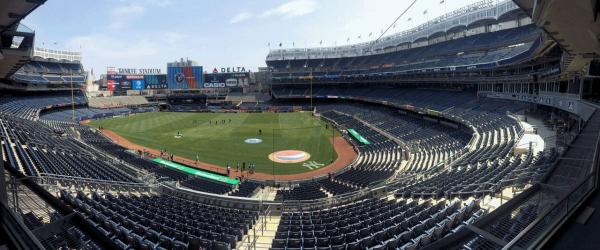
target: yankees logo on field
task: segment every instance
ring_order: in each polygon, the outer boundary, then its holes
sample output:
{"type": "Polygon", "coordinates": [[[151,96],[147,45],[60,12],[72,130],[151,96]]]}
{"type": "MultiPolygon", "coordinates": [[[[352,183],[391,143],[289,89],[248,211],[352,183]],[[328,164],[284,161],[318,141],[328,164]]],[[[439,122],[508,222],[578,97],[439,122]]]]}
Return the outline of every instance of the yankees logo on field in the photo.
{"type": "Polygon", "coordinates": [[[320,163],[319,163],[315,161],[307,161],[309,162],[305,162],[301,165],[304,167],[306,167],[312,170],[312,169],[316,169],[321,167],[325,165],[320,163]]]}

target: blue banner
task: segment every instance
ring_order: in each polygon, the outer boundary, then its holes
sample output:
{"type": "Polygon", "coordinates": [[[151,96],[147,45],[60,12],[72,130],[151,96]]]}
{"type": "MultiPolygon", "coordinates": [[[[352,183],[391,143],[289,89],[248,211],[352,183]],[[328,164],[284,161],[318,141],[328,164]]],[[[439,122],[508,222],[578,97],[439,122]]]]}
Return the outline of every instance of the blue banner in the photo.
{"type": "Polygon", "coordinates": [[[131,89],[134,90],[141,90],[145,89],[145,82],[142,78],[142,80],[132,80],[131,83],[131,89]]]}

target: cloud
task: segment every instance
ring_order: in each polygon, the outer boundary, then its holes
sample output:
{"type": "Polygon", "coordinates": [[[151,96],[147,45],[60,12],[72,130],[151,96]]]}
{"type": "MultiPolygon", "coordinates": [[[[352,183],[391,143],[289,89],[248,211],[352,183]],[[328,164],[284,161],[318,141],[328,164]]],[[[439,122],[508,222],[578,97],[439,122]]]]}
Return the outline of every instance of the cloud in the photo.
{"type": "Polygon", "coordinates": [[[160,44],[157,42],[153,42],[147,39],[143,39],[136,43],[131,43],[123,42],[118,39],[114,39],[109,36],[97,34],[97,35],[78,36],[71,39],[66,44],[72,47],[75,46],[82,46],[82,52],[88,57],[96,57],[108,59],[122,59],[133,58],[141,56],[150,56],[155,54],[160,48],[160,44]]]}
{"type": "Polygon", "coordinates": [[[277,17],[292,18],[306,15],[311,13],[315,11],[317,7],[317,2],[313,0],[293,0],[286,3],[280,5],[274,8],[269,9],[265,11],[260,16],[264,18],[271,17],[277,17]]]}
{"type": "Polygon", "coordinates": [[[246,20],[252,17],[252,15],[250,13],[246,12],[242,12],[231,18],[229,23],[231,24],[235,24],[246,20]]]}
{"type": "MultiPolygon", "coordinates": [[[[175,31],[154,31],[135,34],[131,36],[124,36],[118,37],[105,33],[95,33],[77,36],[70,38],[64,46],[74,48],[81,48],[84,66],[88,69],[94,68],[96,72],[102,72],[107,66],[124,67],[163,67],[173,54],[186,56],[191,54],[191,50],[186,47],[192,40],[198,41],[202,38],[194,38],[190,35],[175,31]]],[[[194,47],[194,50],[202,48],[200,47],[194,47]]]]}
{"type": "Polygon", "coordinates": [[[118,29],[118,28],[122,28],[126,26],[131,22],[136,19],[142,16],[145,12],[145,7],[139,4],[130,4],[124,6],[116,7],[110,11],[111,20],[110,27],[118,29]]]}
{"type": "Polygon", "coordinates": [[[145,39],[138,40],[134,42],[123,41],[104,34],[93,34],[89,35],[79,36],[70,39],[66,44],[71,47],[77,47],[81,46],[81,51],[84,58],[84,63],[87,69],[93,68],[99,73],[108,66],[115,66],[119,67],[132,66],[156,66],[150,63],[159,53],[164,44],[160,44],[160,41],[145,39]],[[142,65],[144,64],[151,64],[149,65],[142,65]]]}
{"type": "Polygon", "coordinates": [[[147,0],[148,3],[155,5],[159,7],[165,7],[170,5],[174,2],[171,0],[147,0]]]}
{"type": "Polygon", "coordinates": [[[129,4],[131,5],[117,7],[111,10],[111,15],[115,16],[130,15],[139,15],[144,13],[145,9],[142,5],[136,4],[129,4]]]}
{"type": "Polygon", "coordinates": [[[152,6],[165,7],[173,4],[175,0],[116,0],[118,1],[120,5],[133,4],[148,6],[152,6]]]}

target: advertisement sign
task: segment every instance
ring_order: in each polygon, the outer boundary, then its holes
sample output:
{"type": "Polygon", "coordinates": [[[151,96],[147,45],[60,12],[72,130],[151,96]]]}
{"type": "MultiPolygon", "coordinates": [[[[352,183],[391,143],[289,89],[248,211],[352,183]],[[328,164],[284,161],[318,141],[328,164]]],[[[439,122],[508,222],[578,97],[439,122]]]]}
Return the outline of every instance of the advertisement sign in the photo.
{"type": "Polygon", "coordinates": [[[168,88],[167,79],[167,75],[161,74],[163,75],[146,75],[144,76],[144,80],[146,84],[146,88],[149,89],[166,89],[168,88]]]}
{"type": "Polygon", "coordinates": [[[203,79],[202,66],[187,66],[183,67],[168,67],[168,72],[167,76],[168,80],[168,89],[194,89],[201,88],[204,82],[203,79]]]}
{"type": "Polygon", "coordinates": [[[115,89],[115,84],[116,84],[114,80],[107,80],[107,90],[110,91],[114,91],[115,89]]]}
{"type": "Polygon", "coordinates": [[[141,90],[145,89],[145,81],[143,79],[139,80],[136,79],[131,81],[131,88],[134,90],[141,90]]]}
{"type": "Polygon", "coordinates": [[[138,80],[142,79],[143,81],[144,77],[143,75],[125,75],[125,79],[128,80],[138,80]]]}
{"type": "Polygon", "coordinates": [[[125,81],[121,81],[118,86],[121,90],[127,90],[131,89],[131,81],[127,80],[123,80],[125,81]]]}
{"type": "Polygon", "coordinates": [[[117,92],[122,92],[131,89],[131,81],[126,79],[126,76],[122,75],[107,75],[107,90],[117,92]]]}
{"type": "Polygon", "coordinates": [[[236,66],[234,67],[217,67],[213,68],[212,73],[242,73],[249,72],[249,70],[246,70],[245,67],[236,66]]]}
{"type": "Polygon", "coordinates": [[[235,87],[239,87],[248,86],[250,78],[249,73],[245,73],[219,73],[205,74],[204,79],[205,79],[204,88],[222,88],[229,87],[227,88],[235,87]]]}

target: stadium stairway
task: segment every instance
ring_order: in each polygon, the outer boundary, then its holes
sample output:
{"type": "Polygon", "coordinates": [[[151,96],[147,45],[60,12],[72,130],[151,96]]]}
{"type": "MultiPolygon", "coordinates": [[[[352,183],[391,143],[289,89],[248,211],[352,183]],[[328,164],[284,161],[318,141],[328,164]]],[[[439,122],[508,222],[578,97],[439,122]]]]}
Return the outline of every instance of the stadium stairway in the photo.
{"type": "Polygon", "coordinates": [[[327,197],[333,197],[334,195],[334,194],[330,192],[326,189],[322,187],[319,189],[324,193],[325,193],[327,197]]]}
{"type": "Polygon", "coordinates": [[[255,226],[253,230],[248,230],[248,234],[237,245],[236,249],[240,250],[245,249],[254,249],[269,250],[271,247],[273,239],[275,239],[276,232],[281,219],[281,214],[279,211],[275,211],[271,210],[273,212],[266,215],[260,215],[255,226]]]}
{"type": "Polygon", "coordinates": [[[265,187],[260,189],[252,198],[255,198],[266,201],[274,201],[277,193],[277,189],[269,186],[267,186],[265,187]]]}

